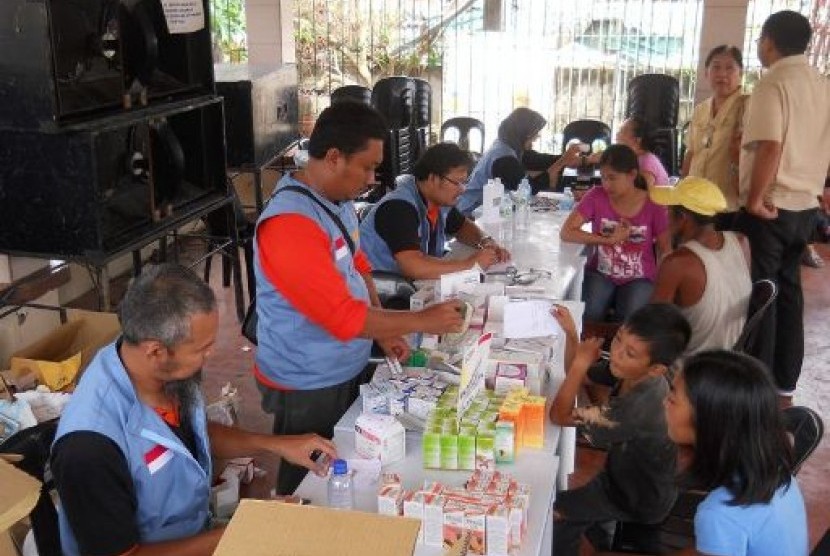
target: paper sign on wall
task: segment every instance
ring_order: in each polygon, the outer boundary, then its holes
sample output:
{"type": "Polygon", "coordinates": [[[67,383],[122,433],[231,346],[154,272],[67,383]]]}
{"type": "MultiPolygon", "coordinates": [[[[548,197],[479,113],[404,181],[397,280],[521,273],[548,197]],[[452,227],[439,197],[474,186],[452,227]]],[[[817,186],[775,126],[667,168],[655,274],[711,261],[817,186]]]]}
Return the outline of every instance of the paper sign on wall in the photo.
{"type": "Polygon", "coordinates": [[[459,419],[464,415],[474,399],[485,387],[485,374],[493,335],[489,332],[480,336],[477,341],[471,344],[464,350],[461,367],[461,374],[457,407],[457,414],[459,419]]]}
{"type": "Polygon", "coordinates": [[[202,30],[205,26],[205,20],[203,0],[161,0],[163,10],[169,34],[175,34],[190,33],[202,30]]]}

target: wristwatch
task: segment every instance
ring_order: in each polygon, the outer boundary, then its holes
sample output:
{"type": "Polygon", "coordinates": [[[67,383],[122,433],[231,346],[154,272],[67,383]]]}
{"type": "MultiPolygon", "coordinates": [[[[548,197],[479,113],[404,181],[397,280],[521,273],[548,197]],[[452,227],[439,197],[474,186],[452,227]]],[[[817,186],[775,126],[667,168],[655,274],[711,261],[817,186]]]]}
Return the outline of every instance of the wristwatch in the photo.
{"type": "Polygon", "coordinates": [[[478,249],[482,249],[495,244],[495,240],[491,236],[487,235],[483,237],[479,240],[479,242],[474,246],[478,249]]]}

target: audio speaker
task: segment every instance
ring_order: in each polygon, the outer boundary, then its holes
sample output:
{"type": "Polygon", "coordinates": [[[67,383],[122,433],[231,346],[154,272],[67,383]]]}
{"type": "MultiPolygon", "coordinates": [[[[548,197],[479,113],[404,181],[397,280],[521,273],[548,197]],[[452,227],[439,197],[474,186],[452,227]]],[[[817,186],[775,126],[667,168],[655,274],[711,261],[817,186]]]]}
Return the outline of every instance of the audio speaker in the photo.
{"type": "Polygon", "coordinates": [[[239,64],[216,64],[215,69],[217,94],[223,97],[225,113],[225,132],[227,147],[227,162],[230,167],[238,168],[250,164],[260,167],[298,138],[297,70],[295,64],[286,64],[278,66],[239,64]]]}
{"type": "Polygon", "coordinates": [[[179,33],[180,28],[169,26],[160,0],[3,0],[0,4],[0,127],[41,129],[55,123],[62,124],[138,105],[174,99],[177,95],[199,95],[213,92],[213,71],[207,0],[203,0],[203,24],[200,30],[179,33]]]}
{"type": "Polygon", "coordinates": [[[0,130],[0,234],[0,252],[61,258],[79,256],[94,260],[105,260],[107,254],[116,252],[182,219],[227,196],[228,191],[225,174],[222,102],[214,96],[195,99],[65,127],[56,132],[32,130],[0,130]]]}

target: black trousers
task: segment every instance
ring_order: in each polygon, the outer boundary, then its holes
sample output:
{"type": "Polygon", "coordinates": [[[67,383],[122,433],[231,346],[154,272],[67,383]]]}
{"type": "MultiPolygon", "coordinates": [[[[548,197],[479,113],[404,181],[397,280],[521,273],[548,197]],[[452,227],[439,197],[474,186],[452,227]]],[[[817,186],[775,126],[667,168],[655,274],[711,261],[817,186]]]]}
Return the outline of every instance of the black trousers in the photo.
{"type": "MultiPolygon", "coordinates": [[[[274,414],[273,434],[277,435],[315,433],[330,439],[334,436],[334,427],[358,396],[360,383],[365,382],[366,371],[352,379],[334,386],[312,390],[297,390],[285,391],[268,388],[257,382],[262,395],[262,406],[265,411],[274,414]]],[[[293,493],[305,477],[307,469],[281,460],[278,468],[276,490],[277,494],[288,495],[293,493]]]]}
{"type": "Polygon", "coordinates": [[[582,487],[557,493],[554,509],[562,515],[553,522],[553,541],[552,554],[556,556],[579,556],[581,540],[584,533],[598,550],[610,550],[614,523],[618,521],[637,521],[630,513],[620,508],[609,499],[601,474],[582,487]],[[610,531],[605,531],[603,526],[609,527],[610,531]]]}
{"type": "Polygon", "coordinates": [[[803,298],[801,285],[800,260],[815,225],[817,209],[798,211],[779,210],[777,219],[771,220],[761,219],[742,210],[735,220],[736,229],[748,237],[751,249],[751,272],[753,281],[770,278],[778,287],[778,297],[762,321],[754,355],[770,368],[778,388],[783,391],[791,391],[795,389],[801,370],[804,353],[803,298]]]}

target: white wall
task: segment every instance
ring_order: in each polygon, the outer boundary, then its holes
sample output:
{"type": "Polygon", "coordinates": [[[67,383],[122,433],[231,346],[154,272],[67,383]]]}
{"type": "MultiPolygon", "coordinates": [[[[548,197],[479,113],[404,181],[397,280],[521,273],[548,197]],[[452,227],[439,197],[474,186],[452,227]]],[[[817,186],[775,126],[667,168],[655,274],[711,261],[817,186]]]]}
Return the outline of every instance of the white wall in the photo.
{"type": "Polygon", "coordinates": [[[293,0],[246,0],[246,9],[247,41],[249,62],[253,64],[270,64],[295,63],[295,46],[293,34],[294,4],[293,0]]]}

